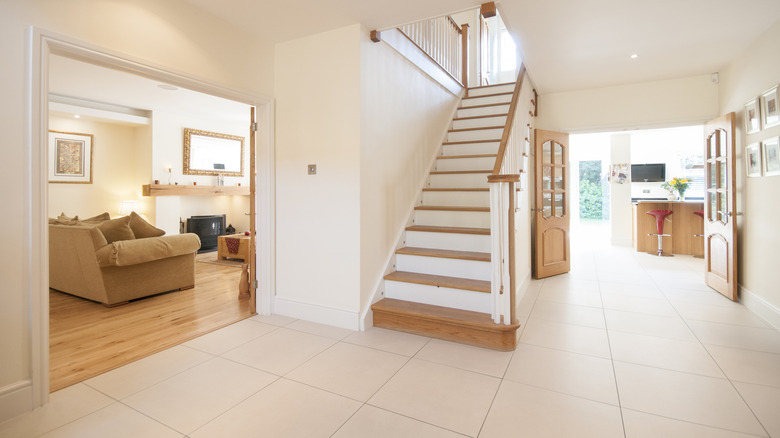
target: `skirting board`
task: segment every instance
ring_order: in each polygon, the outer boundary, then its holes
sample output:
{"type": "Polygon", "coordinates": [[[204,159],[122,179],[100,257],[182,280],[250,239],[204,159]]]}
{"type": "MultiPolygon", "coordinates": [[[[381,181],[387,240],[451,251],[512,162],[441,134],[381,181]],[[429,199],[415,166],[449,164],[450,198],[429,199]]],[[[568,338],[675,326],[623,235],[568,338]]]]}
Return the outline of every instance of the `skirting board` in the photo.
{"type": "Polygon", "coordinates": [[[0,388],[0,423],[21,414],[32,410],[32,384],[30,380],[25,380],[0,388]]]}
{"type": "Polygon", "coordinates": [[[360,330],[359,322],[360,318],[359,312],[354,312],[338,309],[276,297],[274,301],[274,313],[285,316],[338,327],[353,330],[360,330]]]}
{"type": "Polygon", "coordinates": [[[759,296],[743,287],[740,285],[740,301],[748,308],[766,321],[775,328],[780,330],[780,310],[759,296]]]}

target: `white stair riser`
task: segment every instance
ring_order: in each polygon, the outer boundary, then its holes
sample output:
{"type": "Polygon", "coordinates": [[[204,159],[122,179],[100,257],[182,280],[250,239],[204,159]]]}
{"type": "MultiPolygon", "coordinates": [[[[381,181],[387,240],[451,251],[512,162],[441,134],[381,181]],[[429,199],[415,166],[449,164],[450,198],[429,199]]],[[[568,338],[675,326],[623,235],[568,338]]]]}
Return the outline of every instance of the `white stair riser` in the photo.
{"type": "Polygon", "coordinates": [[[452,127],[454,129],[461,129],[476,128],[498,126],[505,126],[507,117],[505,116],[495,116],[492,117],[472,119],[454,120],[452,127]]]}
{"type": "Polygon", "coordinates": [[[468,107],[491,104],[498,103],[507,103],[511,102],[512,94],[500,94],[502,95],[471,98],[464,98],[461,103],[461,107],[468,107]]]}
{"type": "Polygon", "coordinates": [[[484,154],[497,154],[500,144],[499,140],[494,142],[472,143],[443,145],[442,149],[443,155],[448,156],[484,154]]]}
{"type": "Polygon", "coordinates": [[[467,95],[469,97],[491,94],[513,92],[515,86],[514,82],[509,84],[505,84],[498,86],[469,89],[467,95]]]}
{"type": "Polygon", "coordinates": [[[489,235],[483,235],[433,232],[417,231],[407,231],[405,245],[410,247],[414,247],[463,251],[491,252],[491,241],[489,235]]]}
{"type": "Polygon", "coordinates": [[[475,207],[489,207],[490,198],[488,192],[452,192],[424,191],[422,197],[422,205],[439,206],[452,206],[475,207]]]}
{"type": "Polygon", "coordinates": [[[474,158],[452,158],[438,159],[436,163],[436,170],[441,171],[458,171],[481,170],[492,170],[496,161],[496,157],[476,157],[474,158]]]}
{"type": "Polygon", "coordinates": [[[434,257],[407,255],[405,254],[396,254],[396,269],[399,271],[464,278],[487,281],[491,281],[491,266],[490,262],[434,257]]]}
{"type": "Polygon", "coordinates": [[[448,142],[487,140],[500,140],[503,133],[503,127],[498,129],[490,129],[448,132],[447,139],[448,142]]]}
{"type": "Polygon", "coordinates": [[[421,225],[459,227],[490,228],[490,212],[474,212],[430,210],[416,210],[414,214],[414,225],[421,225]]]}
{"type": "Polygon", "coordinates": [[[485,115],[490,115],[507,114],[509,107],[509,103],[504,105],[499,105],[486,107],[476,108],[462,108],[457,111],[457,118],[480,116],[485,115]]]}
{"type": "Polygon", "coordinates": [[[491,313],[491,299],[490,294],[456,289],[402,282],[391,281],[385,280],[385,297],[407,301],[421,303],[485,313],[491,313]]]}
{"type": "Polygon", "coordinates": [[[487,180],[488,174],[486,173],[479,173],[475,174],[438,174],[430,175],[430,183],[429,187],[438,188],[489,188],[487,180]]]}

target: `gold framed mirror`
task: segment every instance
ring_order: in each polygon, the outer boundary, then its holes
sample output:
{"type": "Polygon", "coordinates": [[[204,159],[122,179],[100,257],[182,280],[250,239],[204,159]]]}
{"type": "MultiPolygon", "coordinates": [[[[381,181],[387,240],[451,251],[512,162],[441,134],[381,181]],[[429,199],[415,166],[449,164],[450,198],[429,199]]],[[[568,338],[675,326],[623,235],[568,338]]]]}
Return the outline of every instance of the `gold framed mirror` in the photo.
{"type": "Polygon", "coordinates": [[[183,175],[203,175],[244,176],[244,137],[230,135],[199,130],[188,128],[184,128],[184,135],[183,175]]]}

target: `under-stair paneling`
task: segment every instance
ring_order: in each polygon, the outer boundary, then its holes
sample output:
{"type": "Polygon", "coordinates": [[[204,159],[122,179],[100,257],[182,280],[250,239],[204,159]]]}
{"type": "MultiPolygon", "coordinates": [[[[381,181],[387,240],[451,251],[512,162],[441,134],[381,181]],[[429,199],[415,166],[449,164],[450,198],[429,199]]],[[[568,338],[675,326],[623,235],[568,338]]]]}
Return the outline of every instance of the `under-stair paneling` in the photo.
{"type": "Polygon", "coordinates": [[[491,244],[489,235],[463,234],[407,230],[405,242],[405,246],[441,249],[448,249],[465,251],[490,252],[491,244]]]}

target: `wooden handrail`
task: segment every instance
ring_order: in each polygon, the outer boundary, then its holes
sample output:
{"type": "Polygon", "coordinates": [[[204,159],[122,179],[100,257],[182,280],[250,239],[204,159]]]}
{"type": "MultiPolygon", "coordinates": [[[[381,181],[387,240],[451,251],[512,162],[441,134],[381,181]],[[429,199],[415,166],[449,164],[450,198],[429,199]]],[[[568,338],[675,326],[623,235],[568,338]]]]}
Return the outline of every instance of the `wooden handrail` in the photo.
{"type": "Polygon", "coordinates": [[[491,175],[498,175],[501,173],[501,169],[506,151],[510,134],[511,132],[517,105],[522,87],[526,71],[526,68],[523,62],[520,67],[518,77],[515,86],[506,121],[495,164],[491,175]]]}
{"type": "Polygon", "coordinates": [[[461,29],[461,72],[461,83],[464,87],[468,89],[468,65],[469,67],[468,58],[468,49],[469,29],[469,25],[464,23],[461,29]]]}

